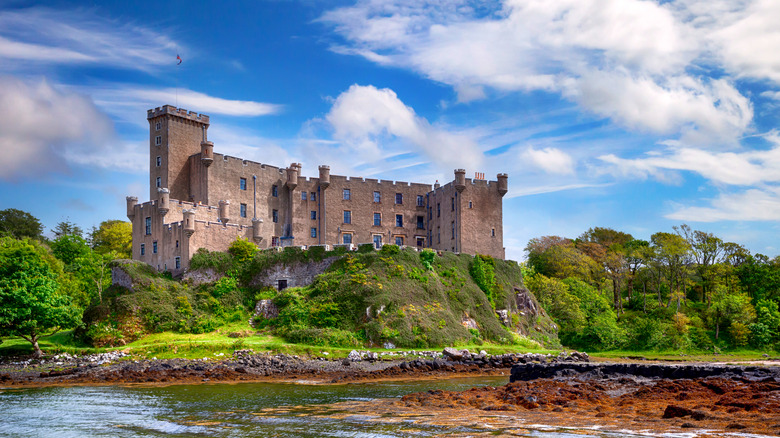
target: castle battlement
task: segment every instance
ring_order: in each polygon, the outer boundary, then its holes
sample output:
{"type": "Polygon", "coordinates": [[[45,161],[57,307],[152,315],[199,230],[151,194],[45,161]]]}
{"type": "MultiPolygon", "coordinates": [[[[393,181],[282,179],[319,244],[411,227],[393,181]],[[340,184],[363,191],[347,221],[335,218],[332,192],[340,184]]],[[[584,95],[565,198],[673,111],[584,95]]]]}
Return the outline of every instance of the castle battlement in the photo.
{"type": "Polygon", "coordinates": [[[215,160],[219,158],[216,157],[221,157],[222,161],[226,162],[235,161],[240,161],[243,166],[256,166],[262,169],[267,169],[278,170],[281,174],[285,169],[280,167],[268,164],[258,162],[237,157],[216,153],[214,153],[215,160]]]}
{"type": "Polygon", "coordinates": [[[199,114],[193,111],[189,111],[183,108],[179,108],[169,105],[164,105],[164,106],[151,109],[147,111],[147,119],[150,119],[164,115],[172,115],[184,118],[190,120],[206,124],[209,124],[209,116],[204,114],[199,114]]]}

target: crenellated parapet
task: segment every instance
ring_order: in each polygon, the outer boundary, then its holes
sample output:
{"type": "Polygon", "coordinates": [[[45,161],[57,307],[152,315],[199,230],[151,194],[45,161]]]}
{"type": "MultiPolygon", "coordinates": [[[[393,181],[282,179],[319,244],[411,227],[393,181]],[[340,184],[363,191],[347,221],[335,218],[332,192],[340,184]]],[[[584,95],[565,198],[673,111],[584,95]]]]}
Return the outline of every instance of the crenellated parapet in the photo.
{"type": "Polygon", "coordinates": [[[201,114],[181,108],[177,108],[170,105],[164,105],[164,106],[151,109],[147,111],[147,119],[151,119],[165,115],[171,115],[208,125],[209,123],[209,115],[201,114]]]}

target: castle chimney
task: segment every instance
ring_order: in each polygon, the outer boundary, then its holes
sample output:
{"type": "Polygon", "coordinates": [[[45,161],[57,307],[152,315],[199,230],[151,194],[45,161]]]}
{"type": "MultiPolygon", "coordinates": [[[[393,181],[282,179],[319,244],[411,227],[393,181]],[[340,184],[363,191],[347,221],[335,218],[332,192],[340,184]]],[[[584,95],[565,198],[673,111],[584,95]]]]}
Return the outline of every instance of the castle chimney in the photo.
{"type": "Polygon", "coordinates": [[[286,184],[288,188],[292,191],[297,187],[298,175],[299,168],[297,163],[292,163],[287,170],[287,180],[286,184]]]}
{"type": "Polygon", "coordinates": [[[195,231],[195,209],[184,209],[183,212],[183,226],[185,234],[189,238],[195,231]]]}
{"type": "Polygon", "coordinates": [[[230,200],[219,200],[219,218],[223,225],[226,225],[230,219],[229,216],[229,210],[230,200]]]}
{"type": "Polygon", "coordinates": [[[508,191],[508,174],[504,173],[500,173],[497,175],[498,185],[498,190],[499,194],[503,197],[508,191]]]}
{"type": "Polygon", "coordinates": [[[330,184],[330,167],[327,165],[319,165],[319,185],[324,189],[328,188],[330,184]]]}
{"type": "Polygon", "coordinates": [[[454,186],[458,193],[460,193],[466,188],[465,181],[465,173],[466,173],[465,169],[455,169],[455,175],[454,186]]]}
{"type": "Polygon", "coordinates": [[[127,216],[130,220],[132,222],[135,215],[135,206],[136,206],[138,202],[138,198],[134,196],[128,196],[126,197],[127,209],[127,216]]]}
{"type": "Polygon", "coordinates": [[[166,188],[158,188],[158,210],[161,216],[165,216],[169,211],[169,190],[166,188]]]}

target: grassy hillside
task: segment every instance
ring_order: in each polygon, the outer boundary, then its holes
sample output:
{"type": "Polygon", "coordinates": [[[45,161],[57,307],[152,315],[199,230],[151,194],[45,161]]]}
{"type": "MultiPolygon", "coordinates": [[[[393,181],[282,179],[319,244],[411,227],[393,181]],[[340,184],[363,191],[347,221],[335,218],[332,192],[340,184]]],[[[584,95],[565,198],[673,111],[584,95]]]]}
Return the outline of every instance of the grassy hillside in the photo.
{"type": "Polygon", "coordinates": [[[397,347],[422,348],[489,342],[499,344],[558,345],[555,326],[531,298],[531,309],[516,297],[516,292],[525,297],[520,268],[513,262],[446,253],[440,256],[431,251],[419,252],[387,245],[379,252],[367,246],[356,252],[326,252],[321,248],[305,251],[290,247],[282,251],[254,251],[238,244],[230,253],[198,252],[191,262],[194,270],[215,272],[219,280],[197,286],[158,275],[149,266],[136,262],[122,262],[115,266],[127,275],[126,287],[115,285],[104,293],[103,302],[88,309],[84,317],[85,325],[78,334],[93,345],[122,345],[150,333],[169,331],[188,333],[209,332],[222,325],[248,319],[257,299],[271,299],[279,309],[279,318],[254,320],[257,328],[295,343],[340,347],[370,347],[391,343],[397,347]],[[319,261],[333,256],[333,264],[309,286],[281,291],[250,286],[266,270],[278,264],[299,264],[319,261]],[[494,310],[506,310],[505,326],[494,310]],[[524,308],[518,309],[518,300],[524,308]]]}

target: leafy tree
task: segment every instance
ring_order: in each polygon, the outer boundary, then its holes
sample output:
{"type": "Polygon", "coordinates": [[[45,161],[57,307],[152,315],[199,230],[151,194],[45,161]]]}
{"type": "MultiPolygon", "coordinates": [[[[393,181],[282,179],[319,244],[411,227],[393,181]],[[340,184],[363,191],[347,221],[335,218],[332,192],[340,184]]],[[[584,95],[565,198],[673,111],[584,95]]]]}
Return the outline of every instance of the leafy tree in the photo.
{"type": "Polygon", "coordinates": [[[724,248],[724,244],[722,240],[712,234],[696,230],[692,230],[688,225],[684,224],[678,227],[673,227],[677,234],[686,239],[689,245],[695,264],[695,269],[702,281],[702,291],[703,295],[702,300],[710,304],[710,298],[708,292],[712,286],[713,280],[712,266],[717,263],[724,248]]]}
{"type": "Polygon", "coordinates": [[[74,223],[70,222],[69,220],[65,220],[58,223],[56,227],[52,231],[57,239],[58,238],[64,236],[72,236],[83,237],[83,230],[79,226],[74,223]]]}
{"type": "Polygon", "coordinates": [[[590,229],[581,235],[577,247],[599,264],[607,278],[612,281],[613,305],[618,312],[622,312],[622,281],[627,274],[629,267],[624,246],[634,239],[628,234],[608,228],[596,227],[590,229]]]}
{"type": "Polygon", "coordinates": [[[91,232],[91,236],[92,246],[95,251],[101,254],[107,254],[111,252],[115,252],[117,258],[131,258],[132,244],[132,223],[120,220],[108,220],[101,222],[99,227],[91,232]]]}
{"type": "Polygon", "coordinates": [[[0,239],[0,331],[3,335],[20,336],[32,344],[35,356],[40,357],[42,353],[38,344],[39,338],[53,334],[63,328],[71,327],[77,324],[79,315],[77,309],[71,305],[69,297],[60,293],[56,274],[47,262],[44,248],[27,240],[22,241],[6,237],[0,239]]]}
{"type": "Polygon", "coordinates": [[[0,236],[5,235],[9,235],[15,238],[20,239],[27,237],[33,239],[41,239],[43,228],[39,220],[29,213],[17,209],[9,208],[10,209],[0,210],[0,236]]]}
{"type": "Polygon", "coordinates": [[[716,330],[715,335],[715,339],[719,339],[720,329],[721,325],[730,325],[735,322],[745,325],[751,322],[755,319],[756,313],[749,296],[743,293],[729,293],[725,287],[721,286],[716,288],[713,294],[711,307],[708,310],[708,314],[712,320],[716,330]]]}
{"type": "Polygon", "coordinates": [[[52,251],[54,255],[65,264],[66,270],[72,272],[78,270],[78,266],[74,266],[77,260],[88,255],[91,251],[85,240],[81,237],[76,235],[64,234],[55,239],[51,244],[52,251]]]}
{"type": "Polygon", "coordinates": [[[258,248],[255,244],[246,239],[239,237],[230,245],[228,251],[238,262],[242,263],[245,261],[253,258],[257,252],[258,248]]]}
{"type": "Polygon", "coordinates": [[[680,235],[662,232],[658,232],[651,236],[651,241],[655,249],[656,258],[664,268],[667,276],[667,280],[671,292],[668,307],[670,306],[672,301],[676,299],[677,303],[677,313],[680,309],[681,301],[685,299],[685,292],[687,280],[688,268],[690,261],[690,244],[680,235]]]}

